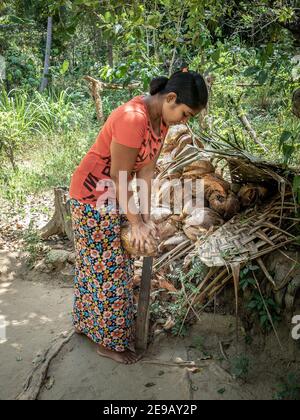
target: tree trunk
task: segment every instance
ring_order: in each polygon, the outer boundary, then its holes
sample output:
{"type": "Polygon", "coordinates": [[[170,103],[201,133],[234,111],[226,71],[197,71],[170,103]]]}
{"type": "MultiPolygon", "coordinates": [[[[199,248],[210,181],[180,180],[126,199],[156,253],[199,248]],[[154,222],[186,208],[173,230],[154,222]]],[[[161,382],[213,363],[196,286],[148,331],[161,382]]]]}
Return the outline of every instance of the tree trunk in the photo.
{"type": "Polygon", "coordinates": [[[299,118],[300,118],[300,88],[299,88],[294,91],[292,101],[292,111],[295,116],[299,118]]]}
{"type": "Polygon", "coordinates": [[[55,212],[53,217],[45,227],[40,230],[40,235],[42,239],[47,239],[54,235],[66,235],[73,244],[73,234],[69,196],[66,188],[54,188],[55,202],[55,212]]]}
{"type": "Polygon", "coordinates": [[[114,65],[113,48],[113,42],[110,40],[107,45],[108,49],[108,62],[111,68],[112,66],[112,69],[114,65]]]}
{"type": "Polygon", "coordinates": [[[40,88],[40,92],[43,92],[46,88],[48,84],[48,80],[50,64],[51,47],[52,43],[53,22],[53,18],[52,17],[48,17],[47,33],[47,37],[45,54],[45,58],[43,76],[40,88]]]}

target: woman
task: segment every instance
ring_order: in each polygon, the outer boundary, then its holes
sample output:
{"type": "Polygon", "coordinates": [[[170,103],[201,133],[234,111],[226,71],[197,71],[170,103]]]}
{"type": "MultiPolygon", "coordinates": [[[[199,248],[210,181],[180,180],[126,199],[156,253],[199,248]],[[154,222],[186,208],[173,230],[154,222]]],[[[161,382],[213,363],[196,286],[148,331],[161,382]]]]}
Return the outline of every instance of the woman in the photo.
{"type": "Polygon", "coordinates": [[[131,346],[133,341],[133,292],[132,284],[134,259],[122,248],[120,237],[120,226],[125,222],[129,222],[131,229],[131,241],[140,253],[144,252],[146,246],[154,246],[157,235],[156,227],[150,220],[150,199],[146,200],[147,204],[140,203],[139,209],[132,205],[132,194],[129,184],[135,173],[137,178],[144,180],[148,186],[148,198],[151,197],[151,182],[169,125],[187,122],[189,118],[196,115],[207,105],[208,93],[204,79],[201,75],[185,69],[172,75],[170,79],[163,77],[156,78],[150,84],[150,95],[136,97],[113,111],[103,127],[96,141],[73,174],[70,190],[72,217],[76,250],[75,294],[73,320],[76,331],[87,336],[98,345],[98,354],[126,364],[134,363],[140,358],[131,346]],[[112,206],[107,197],[107,189],[102,187],[105,180],[114,181],[118,206],[112,206]],[[126,176],[127,197],[119,180],[121,170],[126,176]],[[119,209],[126,209],[125,214],[119,209]]]}

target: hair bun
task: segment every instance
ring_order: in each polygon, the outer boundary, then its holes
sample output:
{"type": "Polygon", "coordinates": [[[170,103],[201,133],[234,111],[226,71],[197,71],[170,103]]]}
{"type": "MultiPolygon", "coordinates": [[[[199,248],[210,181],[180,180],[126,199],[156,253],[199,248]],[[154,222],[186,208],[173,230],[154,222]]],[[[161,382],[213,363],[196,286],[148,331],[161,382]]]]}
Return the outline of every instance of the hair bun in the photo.
{"type": "Polygon", "coordinates": [[[154,95],[164,90],[169,80],[167,77],[157,77],[152,80],[150,84],[150,94],[153,95],[154,95]]]}

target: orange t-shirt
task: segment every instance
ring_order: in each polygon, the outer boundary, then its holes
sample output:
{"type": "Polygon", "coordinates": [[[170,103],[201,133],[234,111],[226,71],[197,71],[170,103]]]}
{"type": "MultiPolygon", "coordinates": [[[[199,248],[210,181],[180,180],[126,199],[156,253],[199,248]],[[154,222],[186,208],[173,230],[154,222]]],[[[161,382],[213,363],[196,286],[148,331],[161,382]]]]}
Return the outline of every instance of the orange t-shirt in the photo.
{"type": "Polygon", "coordinates": [[[98,136],[95,142],[83,159],[73,174],[69,191],[70,197],[86,204],[95,204],[100,196],[107,190],[99,185],[99,180],[110,179],[111,156],[110,147],[113,138],[118,143],[130,147],[139,149],[139,153],[133,171],[132,176],[143,167],[155,159],[160,152],[169,127],[162,121],[161,126],[161,133],[160,138],[155,134],[151,125],[150,119],[146,105],[143,100],[143,96],[137,96],[128,102],[122,105],[113,111],[105,123],[98,136]]]}

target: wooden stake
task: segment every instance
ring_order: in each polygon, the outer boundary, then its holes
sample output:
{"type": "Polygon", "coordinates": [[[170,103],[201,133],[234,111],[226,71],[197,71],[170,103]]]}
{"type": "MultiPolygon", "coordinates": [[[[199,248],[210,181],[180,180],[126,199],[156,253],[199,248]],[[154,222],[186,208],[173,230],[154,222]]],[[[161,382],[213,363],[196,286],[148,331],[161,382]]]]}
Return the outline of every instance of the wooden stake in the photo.
{"type": "Polygon", "coordinates": [[[138,309],[136,329],[136,346],[138,350],[146,350],[148,342],[149,323],[150,307],[150,299],[151,281],[153,265],[153,257],[144,257],[143,262],[141,285],[139,300],[138,309]]]}

